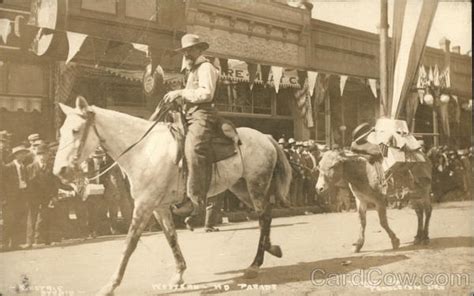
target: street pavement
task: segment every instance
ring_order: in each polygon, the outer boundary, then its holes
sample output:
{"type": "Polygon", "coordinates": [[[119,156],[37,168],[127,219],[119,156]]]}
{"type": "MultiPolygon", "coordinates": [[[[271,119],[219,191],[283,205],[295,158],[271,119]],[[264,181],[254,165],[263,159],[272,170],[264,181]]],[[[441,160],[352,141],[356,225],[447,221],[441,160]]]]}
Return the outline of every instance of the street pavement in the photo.
{"type": "MultiPolygon", "coordinates": [[[[283,258],[275,258],[268,254],[257,278],[251,280],[242,278],[244,269],[249,266],[255,255],[259,233],[257,221],[220,225],[220,232],[206,233],[201,229],[191,232],[184,230],[178,231],[179,242],[188,266],[184,276],[186,285],[179,288],[167,286],[175,268],[172,253],[162,233],[145,234],[140,241],[127,269],[124,280],[114,295],[191,295],[208,294],[245,295],[469,295],[474,291],[474,202],[466,201],[434,205],[430,235],[431,241],[428,246],[412,246],[413,237],[416,231],[416,215],[412,209],[388,210],[389,224],[402,242],[400,249],[391,251],[390,240],[379,224],[377,214],[374,210],[369,210],[367,217],[366,243],[360,254],[352,254],[352,244],[358,236],[359,222],[356,212],[320,214],[273,219],[272,242],[281,246],[283,253],[283,258]]],[[[31,291],[25,295],[93,295],[110,277],[115,270],[123,248],[123,235],[43,248],[0,253],[0,295],[21,295],[26,283],[31,291]]]]}

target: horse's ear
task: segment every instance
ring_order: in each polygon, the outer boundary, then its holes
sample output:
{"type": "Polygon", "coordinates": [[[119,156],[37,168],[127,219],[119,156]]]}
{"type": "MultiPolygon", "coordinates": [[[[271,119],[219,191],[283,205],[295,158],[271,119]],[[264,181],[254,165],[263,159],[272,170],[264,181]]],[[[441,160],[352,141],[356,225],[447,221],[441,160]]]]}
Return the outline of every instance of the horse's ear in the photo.
{"type": "Polygon", "coordinates": [[[63,113],[67,115],[73,112],[74,110],[74,109],[64,104],[60,103],[58,103],[59,106],[63,113]]]}
{"type": "Polygon", "coordinates": [[[82,112],[83,113],[89,111],[89,106],[86,99],[82,96],[78,96],[76,99],[76,108],[82,112]]]}

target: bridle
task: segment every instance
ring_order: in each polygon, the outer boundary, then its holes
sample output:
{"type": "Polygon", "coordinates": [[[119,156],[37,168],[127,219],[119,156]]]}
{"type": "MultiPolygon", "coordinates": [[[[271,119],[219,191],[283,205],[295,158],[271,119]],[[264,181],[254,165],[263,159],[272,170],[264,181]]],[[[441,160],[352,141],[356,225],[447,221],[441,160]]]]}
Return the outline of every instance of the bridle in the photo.
{"type": "MultiPolygon", "coordinates": [[[[82,150],[84,147],[88,137],[91,127],[98,138],[100,142],[102,147],[105,149],[102,144],[106,141],[100,136],[95,123],[95,112],[89,110],[84,114],[76,114],[85,120],[85,124],[84,131],[81,137],[73,162],[75,166],[79,165],[78,161],[80,157],[82,150]]],[[[140,138],[126,149],[115,159],[114,163],[104,170],[97,175],[91,178],[88,178],[89,181],[96,179],[110,171],[114,166],[118,164],[118,159],[128,152],[143,140],[153,129],[160,121],[155,121],[142,136],[141,138],[140,138]]]]}
{"type": "Polygon", "coordinates": [[[74,161],[74,165],[78,166],[78,161],[87,140],[91,127],[93,128],[94,132],[102,144],[104,142],[101,137],[100,138],[97,128],[95,124],[95,113],[92,111],[88,111],[84,114],[78,114],[81,118],[85,119],[85,124],[84,131],[82,135],[78,146],[76,152],[75,156],[73,160],[74,161]]]}

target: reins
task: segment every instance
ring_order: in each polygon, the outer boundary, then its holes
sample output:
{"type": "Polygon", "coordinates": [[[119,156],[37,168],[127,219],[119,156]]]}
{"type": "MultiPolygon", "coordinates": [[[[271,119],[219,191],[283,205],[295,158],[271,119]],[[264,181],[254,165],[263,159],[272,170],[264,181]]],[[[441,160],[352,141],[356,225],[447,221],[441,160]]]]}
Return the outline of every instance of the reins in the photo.
{"type": "MultiPolygon", "coordinates": [[[[104,170],[95,176],[91,178],[86,178],[89,182],[93,180],[97,179],[105,174],[118,164],[118,160],[124,155],[134,148],[137,145],[148,135],[159,122],[159,120],[156,120],[139,139],[127,148],[115,159],[113,163],[104,170]]],[[[94,131],[101,142],[103,142],[103,140],[100,136],[96,127],[94,123],[95,115],[94,111],[87,114],[86,121],[86,130],[82,137],[81,136],[81,141],[79,147],[82,148],[86,141],[90,126],[94,127],[94,131]]],[[[80,151],[78,148],[78,154],[80,151]]]]}

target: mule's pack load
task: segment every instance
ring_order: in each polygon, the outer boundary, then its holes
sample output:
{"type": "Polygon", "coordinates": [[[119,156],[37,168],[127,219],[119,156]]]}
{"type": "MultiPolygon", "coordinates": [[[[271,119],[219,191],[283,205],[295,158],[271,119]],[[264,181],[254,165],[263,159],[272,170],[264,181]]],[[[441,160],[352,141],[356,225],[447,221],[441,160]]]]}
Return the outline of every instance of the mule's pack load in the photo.
{"type": "Polygon", "coordinates": [[[383,156],[382,166],[386,175],[391,172],[399,172],[403,170],[407,170],[417,163],[421,163],[426,161],[425,157],[421,149],[421,145],[413,135],[409,131],[406,121],[386,118],[381,118],[376,121],[375,130],[368,135],[367,140],[369,142],[380,146],[383,156]]]}

